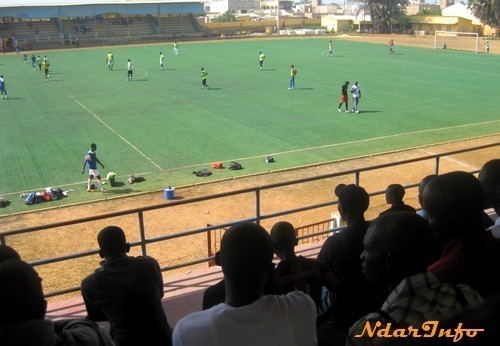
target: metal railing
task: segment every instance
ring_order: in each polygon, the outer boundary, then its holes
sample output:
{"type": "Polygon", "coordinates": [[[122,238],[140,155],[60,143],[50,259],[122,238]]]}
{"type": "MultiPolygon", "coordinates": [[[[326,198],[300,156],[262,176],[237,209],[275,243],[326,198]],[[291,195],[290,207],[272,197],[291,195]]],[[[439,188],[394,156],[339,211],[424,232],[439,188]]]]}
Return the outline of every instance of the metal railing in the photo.
{"type": "MultiPolygon", "coordinates": [[[[318,176],[271,184],[200,197],[183,200],[171,201],[157,205],[137,208],[95,216],[13,230],[0,234],[0,244],[7,245],[9,237],[45,230],[79,224],[83,224],[99,220],[111,219],[128,215],[137,215],[138,220],[140,241],[130,243],[131,247],[140,247],[143,255],[147,255],[147,246],[151,244],[202,233],[213,230],[228,227],[243,221],[247,221],[259,223],[264,220],[320,208],[336,205],[337,201],[331,201],[265,214],[261,214],[261,192],[268,190],[342,176],[354,175],[355,183],[359,186],[361,173],[392,167],[430,160],[435,161],[434,173],[439,175],[441,158],[454,155],[496,147],[500,146],[500,142],[491,144],[404,160],[318,176]],[[254,193],[255,201],[255,215],[247,219],[241,219],[220,224],[164,236],[150,238],[146,237],[146,226],[144,220],[144,212],[167,208],[174,208],[179,206],[245,194],[254,193]]],[[[99,250],[94,250],[30,262],[34,266],[40,266],[90,256],[97,254],[99,250]]],[[[214,256],[207,257],[162,268],[162,272],[185,267],[214,260],[214,256]]],[[[51,292],[45,296],[50,297],[78,291],[81,287],[74,287],[51,292]]],[[[338,229],[329,229],[301,236],[300,239],[311,237],[316,237],[321,234],[326,234],[338,229]]],[[[370,197],[386,193],[382,190],[369,193],[370,197]]],[[[418,182],[404,186],[407,188],[413,188],[418,186],[418,182]]],[[[478,171],[471,171],[472,174],[478,171]]]]}

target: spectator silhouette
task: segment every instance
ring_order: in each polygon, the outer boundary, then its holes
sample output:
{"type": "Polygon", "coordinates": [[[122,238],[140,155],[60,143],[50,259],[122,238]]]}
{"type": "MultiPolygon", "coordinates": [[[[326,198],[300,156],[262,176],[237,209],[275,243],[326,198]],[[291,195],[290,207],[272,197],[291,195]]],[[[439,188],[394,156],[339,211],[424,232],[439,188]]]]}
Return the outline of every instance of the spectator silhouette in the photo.
{"type": "Polygon", "coordinates": [[[379,216],[389,213],[399,211],[406,211],[416,213],[416,211],[412,206],[407,205],[403,202],[403,198],[405,194],[405,190],[403,186],[399,184],[392,184],[387,187],[385,195],[387,204],[389,204],[392,206],[390,208],[382,212],[381,212],[379,216]]]}
{"type": "Polygon", "coordinates": [[[278,222],[271,228],[271,237],[273,241],[275,253],[281,260],[274,271],[274,290],[275,294],[285,294],[296,290],[301,291],[307,294],[313,299],[316,304],[317,308],[320,308],[322,291],[323,286],[333,290],[340,280],[331,272],[327,269],[325,265],[318,260],[297,256],[294,249],[298,242],[293,225],[288,222],[278,222]]]}
{"type": "MultiPolygon", "coordinates": [[[[214,306],[225,302],[225,280],[223,279],[217,283],[209,287],[204,291],[202,305],[202,309],[206,310],[214,306]]],[[[270,276],[266,282],[264,289],[264,294],[274,294],[273,280],[273,276],[270,276]]],[[[215,264],[220,266],[218,259],[219,256],[216,256],[215,264]]]]}
{"type": "Polygon", "coordinates": [[[207,288],[204,292],[203,296],[202,309],[205,310],[209,309],[214,306],[224,302],[225,300],[225,283],[224,278],[217,283],[207,288]]]}
{"type": "Polygon", "coordinates": [[[494,208],[496,215],[495,224],[488,229],[496,239],[500,239],[500,159],[493,159],[495,160],[488,161],[480,170],[478,178],[482,185],[485,193],[485,208],[494,208]]]}
{"type": "Polygon", "coordinates": [[[222,346],[237,345],[241,346],[262,344],[279,346],[300,345],[316,345],[315,326],[316,308],[311,298],[301,292],[292,292],[286,295],[263,295],[265,284],[273,269],[273,243],[268,233],[259,225],[246,222],[232,226],[224,235],[221,241],[221,249],[217,256],[225,277],[225,302],[203,311],[193,313],[180,320],[174,330],[173,345],[218,345],[222,346]]]}
{"type": "Polygon", "coordinates": [[[101,267],[82,281],[82,293],[88,313],[88,318],[94,321],[110,321],[110,333],[117,346],[142,344],[147,340],[147,345],[171,345],[171,331],[162,307],[163,287],[163,281],[159,265],[155,259],[146,256],[132,257],[126,255],[130,248],[122,229],[115,226],[108,226],[98,233],[99,254],[105,260],[101,263],[101,267]]]}
{"type": "Polygon", "coordinates": [[[0,245],[0,263],[7,260],[12,259],[16,259],[20,260],[21,258],[19,254],[12,248],[6,245],[0,245]]]}
{"type": "Polygon", "coordinates": [[[335,289],[336,299],[331,310],[332,316],[337,326],[346,330],[360,317],[376,308],[379,304],[378,292],[368,283],[362,272],[360,256],[363,250],[363,238],[370,223],[365,220],[364,214],[369,205],[369,197],[364,188],[352,184],[342,187],[334,189],[338,197],[338,207],[340,215],[347,224],[346,228],[328,238],[323,245],[318,256],[318,260],[325,264],[327,268],[342,281],[335,289]]]}
{"type": "Polygon", "coordinates": [[[428,220],[428,215],[427,211],[423,208],[423,194],[424,190],[427,185],[436,175],[432,174],[425,177],[420,181],[418,188],[418,201],[422,209],[418,211],[418,215],[419,215],[428,220]]]}
{"type": "Polygon", "coordinates": [[[485,231],[482,219],[485,198],[483,189],[480,182],[471,174],[464,172],[451,172],[434,178],[426,187],[424,191],[424,207],[428,211],[430,223],[443,245],[443,250],[438,260],[429,267],[430,271],[442,281],[454,284],[462,283],[474,287],[484,296],[500,292],[500,243],[490,233],[485,231]]]}
{"type": "MultiPolygon", "coordinates": [[[[380,309],[363,317],[355,323],[349,331],[348,345],[415,345],[419,340],[415,338],[389,338],[364,336],[356,338],[355,335],[362,335],[367,323],[374,329],[376,321],[382,323],[378,329],[382,329],[390,324],[390,329],[406,328],[410,326],[421,330],[422,323],[429,321],[440,321],[452,316],[468,307],[477,306],[483,301],[479,293],[471,287],[464,285],[455,286],[439,281],[427,268],[433,259],[437,243],[435,235],[428,222],[424,219],[412,212],[396,212],[383,215],[373,224],[369,228],[364,239],[364,250],[362,255],[363,269],[369,281],[381,285],[387,285],[391,292],[380,309]]],[[[424,341],[429,345],[429,338],[424,341]]]]}
{"type": "Polygon", "coordinates": [[[59,321],[55,323],[45,318],[47,303],[44,297],[40,278],[35,270],[27,263],[18,259],[6,259],[0,263],[0,345],[5,346],[26,346],[31,345],[58,346],[62,345],[69,346],[79,345],[92,346],[109,346],[114,345],[110,337],[102,331],[94,322],[86,320],[71,320],[59,321]]]}

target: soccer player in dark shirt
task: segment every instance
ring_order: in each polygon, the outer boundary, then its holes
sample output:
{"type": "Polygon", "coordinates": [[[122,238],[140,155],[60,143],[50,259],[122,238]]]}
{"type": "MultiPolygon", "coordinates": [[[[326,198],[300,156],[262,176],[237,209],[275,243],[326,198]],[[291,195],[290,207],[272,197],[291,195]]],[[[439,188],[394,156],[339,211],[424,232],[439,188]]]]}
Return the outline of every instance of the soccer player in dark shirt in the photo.
{"type": "Polygon", "coordinates": [[[210,89],[209,88],[207,84],[207,77],[208,73],[204,69],[204,67],[202,67],[201,70],[202,87],[202,88],[206,88],[210,89]]]}
{"type": "Polygon", "coordinates": [[[347,81],[342,85],[341,90],[341,92],[340,103],[338,107],[338,111],[341,112],[341,107],[345,102],[345,109],[346,107],[345,113],[348,113],[348,91],[349,81],[347,81]]]}

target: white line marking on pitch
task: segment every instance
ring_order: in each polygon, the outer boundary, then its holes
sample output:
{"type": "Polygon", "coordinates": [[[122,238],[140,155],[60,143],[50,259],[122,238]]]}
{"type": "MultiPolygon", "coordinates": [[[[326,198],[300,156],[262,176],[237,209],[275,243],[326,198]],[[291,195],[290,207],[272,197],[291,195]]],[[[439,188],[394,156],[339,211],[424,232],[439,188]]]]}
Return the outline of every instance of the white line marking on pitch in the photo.
{"type": "MultiPolygon", "coordinates": [[[[374,141],[385,139],[400,137],[408,135],[439,131],[459,128],[468,127],[487,124],[500,122],[500,120],[493,120],[480,123],[476,123],[460,125],[448,127],[432,129],[422,130],[411,132],[402,133],[390,135],[371,138],[353,141],[325,145],[313,147],[292,150],[288,151],[272,153],[267,155],[279,155],[312,150],[333,147],[355,144],[374,141]]],[[[245,158],[233,159],[234,160],[238,160],[258,158],[264,155],[260,155],[258,156],[249,157],[245,158]]]]}
{"type": "MultiPolygon", "coordinates": [[[[443,159],[451,162],[456,164],[469,170],[477,170],[478,168],[477,166],[469,164],[461,160],[448,156],[441,156],[440,159],[443,160],[443,159]]],[[[438,154],[438,153],[431,150],[428,150],[420,149],[418,150],[429,155],[433,155],[438,154]]]]}
{"type": "Polygon", "coordinates": [[[147,159],[147,160],[161,171],[163,171],[163,168],[146,155],[139,149],[129,141],[121,135],[109,125],[105,122],[98,116],[79,101],[76,98],[69,94],[67,94],[68,96],[89,113],[102,124],[106,127],[131,147],[142,156],[147,159]]]}
{"type": "Polygon", "coordinates": [[[147,70],[137,69],[139,71],[144,71],[144,75],[143,76],[138,79],[140,80],[144,79],[148,76],[148,72],[147,70]]]}
{"type": "MultiPolygon", "coordinates": [[[[386,139],[399,137],[423,133],[434,132],[459,128],[470,127],[480,125],[490,124],[495,123],[499,123],[500,120],[493,120],[480,123],[467,124],[441,128],[422,130],[411,132],[390,135],[371,138],[359,140],[340,143],[330,144],[325,145],[306,148],[297,149],[286,151],[265,154],[247,157],[222,160],[220,161],[240,161],[252,159],[261,158],[265,156],[274,155],[280,155],[301,152],[314,150],[319,149],[329,148],[361,143],[370,142],[386,139]]],[[[210,162],[178,167],[170,169],[166,169],[166,171],[191,168],[210,164],[210,162]]]]}
{"type": "MultiPolygon", "coordinates": [[[[361,142],[364,141],[368,141],[398,136],[399,135],[393,135],[389,136],[379,137],[376,138],[358,141],[347,142],[324,146],[307,148],[302,150],[311,150],[317,148],[323,148],[329,146],[338,146],[361,142]]],[[[186,166],[177,167],[163,170],[161,171],[171,171],[192,168],[204,165],[207,165],[211,163],[202,163],[186,166]]],[[[245,160],[255,158],[260,158],[266,155],[257,156],[244,158],[225,160],[222,161],[228,161],[245,160]]],[[[78,182],[76,183],[70,183],[62,185],[57,185],[61,187],[70,186],[78,184],[82,184],[85,182],[78,182]]],[[[433,129],[414,132],[413,133],[438,130],[449,129],[447,128],[440,128],[438,129],[433,129]]],[[[27,190],[22,191],[6,193],[4,194],[7,195],[18,194],[22,192],[26,192],[27,190]]],[[[436,154],[431,151],[426,151],[422,149],[417,148],[417,150],[423,151],[427,153],[436,154]]],[[[467,124],[465,125],[460,125],[461,127],[468,126],[473,126],[477,124],[467,124]]],[[[151,174],[155,172],[146,172],[140,174],[144,175],[151,174]]],[[[283,152],[277,154],[285,154],[293,151],[283,152]]],[[[477,168],[469,165],[471,169],[476,170],[477,168]]],[[[484,123],[499,122],[495,120],[495,121],[486,122],[484,123]]],[[[435,143],[432,145],[438,145],[444,143],[435,143]]],[[[44,188],[33,189],[35,190],[39,190],[44,188]]],[[[464,165],[468,165],[465,163],[461,163],[464,165]]],[[[276,155],[275,153],[270,155],[276,155]]],[[[408,134],[413,134],[411,133],[405,133],[408,134]]],[[[453,126],[449,128],[454,128],[453,126]]],[[[411,148],[406,148],[411,150],[411,148]]]]}
{"type": "MultiPolygon", "coordinates": [[[[47,187],[45,185],[44,187],[32,188],[27,189],[15,192],[6,193],[6,195],[10,195],[17,194],[26,193],[29,191],[39,191],[43,190],[47,187]]],[[[84,180],[84,181],[69,183],[64,184],[56,186],[60,188],[67,187],[68,187],[80,184],[86,184],[88,180],[84,180]]],[[[156,172],[144,172],[140,173],[133,173],[136,174],[145,175],[154,173],[156,172]]],[[[121,175],[116,177],[121,178],[129,176],[130,175],[121,175]]],[[[103,184],[106,179],[103,178],[103,184]]]]}

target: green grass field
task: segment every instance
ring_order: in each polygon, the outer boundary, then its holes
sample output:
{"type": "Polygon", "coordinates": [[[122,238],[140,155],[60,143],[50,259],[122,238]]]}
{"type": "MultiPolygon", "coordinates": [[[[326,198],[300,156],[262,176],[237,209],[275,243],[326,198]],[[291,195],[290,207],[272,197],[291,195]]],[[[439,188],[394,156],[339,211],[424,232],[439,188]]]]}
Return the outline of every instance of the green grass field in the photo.
{"type": "Polygon", "coordinates": [[[499,56],[396,46],[396,55],[389,56],[386,45],[334,40],[334,58],[326,57],[328,38],[226,41],[179,44],[180,55],[174,57],[171,44],[144,46],[111,47],[115,60],[115,70],[109,73],[105,61],[108,48],[36,52],[48,56],[51,66],[50,81],[46,82],[39,71],[35,71],[17,55],[0,56],[0,71],[5,77],[9,100],[0,100],[0,193],[13,200],[12,205],[0,211],[4,213],[101,198],[103,193],[87,193],[84,189],[87,173],[81,174],[84,155],[93,141],[98,144],[98,157],[105,165],[102,175],[114,170],[122,183],[133,173],[143,173],[147,182],[110,189],[106,197],[269,170],[296,166],[497,133],[500,129],[499,84],[499,56]],[[38,190],[49,186],[76,190],[62,201],[27,207],[17,195],[21,192],[38,190]],[[359,115],[338,113],[340,86],[346,80],[359,81],[362,91],[359,115]],[[211,161],[239,161],[246,168],[242,171],[216,170],[211,178],[197,178],[191,172],[208,167],[211,161]],[[288,85],[291,63],[297,67],[296,90],[288,91],[288,85]],[[126,62],[129,57],[134,65],[134,81],[127,82],[126,62]],[[200,68],[207,69],[209,90],[201,88],[200,68]],[[258,66],[259,50],[266,55],[264,71],[260,72],[258,66]],[[159,51],[165,54],[166,71],[160,71],[159,51]],[[264,160],[267,155],[273,155],[278,162],[267,165],[264,160]]]}

